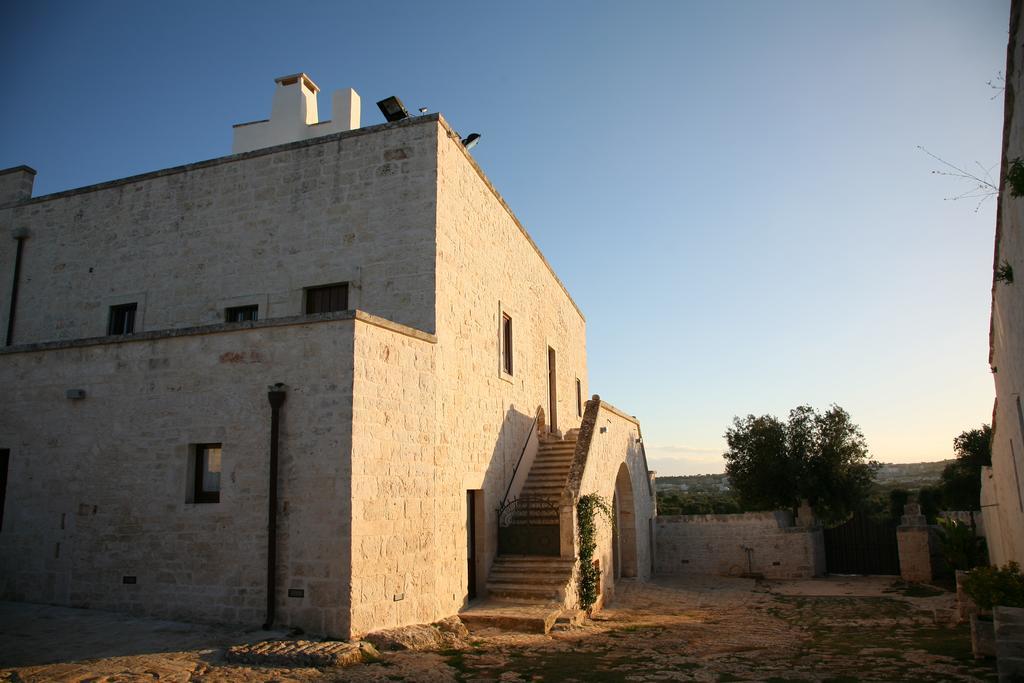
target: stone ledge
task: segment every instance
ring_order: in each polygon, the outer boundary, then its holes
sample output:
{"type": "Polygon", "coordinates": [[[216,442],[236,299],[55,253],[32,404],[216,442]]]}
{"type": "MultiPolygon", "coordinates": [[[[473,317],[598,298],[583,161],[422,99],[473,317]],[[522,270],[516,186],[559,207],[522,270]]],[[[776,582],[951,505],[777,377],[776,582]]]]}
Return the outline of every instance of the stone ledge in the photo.
{"type": "Polygon", "coordinates": [[[433,344],[438,341],[435,335],[355,309],[337,312],[294,316],[253,321],[226,323],[142,332],[129,335],[118,335],[22,344],[0,348],[0,356],[12,354],[59,350],[101,345],[122,344],[182,337],[229,333],[250,330],[352,320],[356,320],[433,344]]]}

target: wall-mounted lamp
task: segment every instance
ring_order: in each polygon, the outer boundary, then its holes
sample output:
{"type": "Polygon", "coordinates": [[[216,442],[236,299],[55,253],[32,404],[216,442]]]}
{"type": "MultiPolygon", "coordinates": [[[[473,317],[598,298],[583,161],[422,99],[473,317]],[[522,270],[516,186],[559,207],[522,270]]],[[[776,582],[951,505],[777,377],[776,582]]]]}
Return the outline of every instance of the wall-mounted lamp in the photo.
{"type": "Polygon", "coordinates": [[[463,146],[468,150],[472,149],[481,140],[481,135],[477,133],[471,133],[464,139],[462,141],[463,146]]]}

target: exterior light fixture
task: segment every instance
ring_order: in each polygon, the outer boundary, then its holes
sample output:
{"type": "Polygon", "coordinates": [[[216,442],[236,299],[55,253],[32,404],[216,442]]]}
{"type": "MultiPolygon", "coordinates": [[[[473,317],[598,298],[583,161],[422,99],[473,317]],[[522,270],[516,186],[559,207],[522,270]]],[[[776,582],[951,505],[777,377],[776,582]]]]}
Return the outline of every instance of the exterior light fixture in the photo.
{"type": "Polygon", "coordinates": [[[397,96],[393,96],[377,102],[378,107],[384,116],[387,122],[396,122],[410,117],[410,115],[401,101],[397,96]]]}
{"type": "Polygon", "coordinates": [[[471,133],[464,139],[462,141],[463,146],[468,150],[472,149],[479,141],[481,139],[481,135],[477,133],[471,133]]]}

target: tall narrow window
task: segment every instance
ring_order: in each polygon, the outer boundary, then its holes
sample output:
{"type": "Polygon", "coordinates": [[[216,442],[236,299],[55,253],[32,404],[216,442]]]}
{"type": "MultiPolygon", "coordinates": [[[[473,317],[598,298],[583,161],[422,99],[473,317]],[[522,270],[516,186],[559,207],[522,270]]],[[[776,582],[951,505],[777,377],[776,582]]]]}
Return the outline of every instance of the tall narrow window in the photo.
{"type": "Polygon", "coordinates": [[[505,373],[513,375],[513,339],[512,320],[510,316],[502,313],[502,368],[505,373]]]}
{"type": "Polygon", "coordinates": [[[227,308],[225,312],[225,318],[227,322],[235,322],[254,321],[258,319],[258,305],[247,305],[227,308]]]}
{"type": "Polygon", "coordinates": [[[221,472],[221,444],[217,443],[210,444],[197,444],[194,448],[194,469],[195,475],[194,482],[193,503],[219,503],[221,472]]]}
{"type": "Polygon", "coordinates": [[[576,380],[576,397],[577,409],[578,417],[582,417],[583,406],[582,405],[582,394],[581,381],[578,377],[576,380]]]}
{"type": "Polygon", "coordinates": [[[314,287],[306,289],[305,314],[312,314],[348,310],[348,283],[342,283],[336,284],[314,287]]]}
{"type": "Polygon", "coordinates": [[[134,302],[126,304],[111,306],[108,325],[108,335],[119,335],[130,334],[135,331],[135,322],[137,307],[137,303],[134,302]]]}

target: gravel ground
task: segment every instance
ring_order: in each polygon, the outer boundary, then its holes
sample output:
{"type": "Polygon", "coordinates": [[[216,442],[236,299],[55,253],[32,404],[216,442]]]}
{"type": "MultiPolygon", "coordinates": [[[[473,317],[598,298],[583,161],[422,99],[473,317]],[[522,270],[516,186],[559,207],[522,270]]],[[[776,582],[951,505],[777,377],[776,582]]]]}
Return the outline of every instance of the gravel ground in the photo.
{"type": "Polygon", "coordinates": [[[383,653],[380,660],[339,669],[231,664],[223,656],[228,646],[266,639],[266,632],[148,620],[101,612],[0,602],[0,681],[68,681],[98,683],[129,681],[302,681],[325,680],[370,682],[575,681],[945,681],[996,680],[994,663],[971,658],[969,627],[951,625],[953,594],[919,586],[906,586],[890,577],[846,577],[790,582],[758,582],[743,579],[678,577],[645,583],[621,582],[616,601],[586,624],[541,635],[477,632],[441,651],[383,653]]]}

